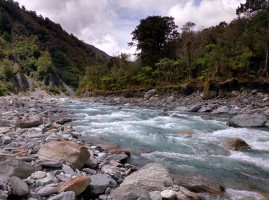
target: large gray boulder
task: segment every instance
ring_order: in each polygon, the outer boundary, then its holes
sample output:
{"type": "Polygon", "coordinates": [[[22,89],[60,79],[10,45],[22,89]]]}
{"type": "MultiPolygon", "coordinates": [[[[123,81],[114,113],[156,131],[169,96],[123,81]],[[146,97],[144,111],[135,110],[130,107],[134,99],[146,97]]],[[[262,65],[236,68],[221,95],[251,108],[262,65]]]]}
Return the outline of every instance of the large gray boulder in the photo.
{"type": "Polygon", "coordinates": [[[173,186],[173,182],[167,169],[163,166],[159,164],[155,163],[150,163],[145,166],[138,171],[131,174],[130,176],[126,177],[121,186],[131,185],[135,185],[150,192],[159,190],[160,191],[164,189],[164,188],[171,187],[173,186]]]}
{"type": "Polygon", "coordinates": [[[260,127],[264,126],[267,120],[267,116],[262,114],[241,114],[233,117],[229,120],[229,126],[238,127],[260,127]]]}
{"type": "Polygon", "coordinates": [[[20,196],[24,196],[28,194],[29,192],[29,187],[26,183],[26,182],[21,179],[17,177],[14,176],[10,178],[9,181],[12,189],[12,193],[15,195],[20,196]]]}
{"type": "Polygon", "coordinates": [[[40,116],[36,115],[33,115],[35,116],[30,116],[32,117],[24,119],[20,120],[18,120],[16,125],[18,126],[16,127],[25,128],[29,128],[36,127],[40,126],[43,122],[42,118],[40,116]]]}
{"type": "Polygon", "coordinates": [[[112,190],[111,197],[115,200],[150,200],[149,193],[145,190],[137,186],[133,185],[123,185],[113,191],[112,190]]]}
{"type": "Polygon", "coordinates": [[[157,89],[154,89],[150,90],[144,94],[144,98],[145,100],[149,100],[150,98],[156,94],[157,94],[157,89]]]}
{"type": "Polygon", "coordinates": [[[172,176],[174,183],[174,184],[182,186],[193,192],[200,193],[204,193],[202,192],[219,195],[224,193],[223,192],[225,191],[224,187],[215,181],[205,177],[199,175],[187,174],[174,174],[170,175],[172,176]]]}
{"type": "Polygon", "coordinates": [[[228,106],[220,106],[222,107],[218,107],[216,110],[212,111],[213,114],[217,114],[228,113],[230,110],[228,106]]]}
{"type": "Polygon", "coordinates": [[[23,161],[17,159],[13,157],[7,156],[0,156],[0,177],[8,177],[15,176],[23,179],[26,178],[31,175],[34,171],[34,167],[31,165],[23,161]]]}

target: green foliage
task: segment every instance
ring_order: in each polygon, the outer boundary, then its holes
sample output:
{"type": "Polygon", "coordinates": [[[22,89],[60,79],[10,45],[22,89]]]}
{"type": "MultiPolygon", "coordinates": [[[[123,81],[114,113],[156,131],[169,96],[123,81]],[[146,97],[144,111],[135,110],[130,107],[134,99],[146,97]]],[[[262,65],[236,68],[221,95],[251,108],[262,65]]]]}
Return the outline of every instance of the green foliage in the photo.
{"type": "Polygon", "coordinates": [[[55,73],[55,72],[51,57],[48,51],[45,51],[38,59],[36,63],[37,71],[38,78],[42,80],[45,80],[49,78],[49,75],[55,73]]]}

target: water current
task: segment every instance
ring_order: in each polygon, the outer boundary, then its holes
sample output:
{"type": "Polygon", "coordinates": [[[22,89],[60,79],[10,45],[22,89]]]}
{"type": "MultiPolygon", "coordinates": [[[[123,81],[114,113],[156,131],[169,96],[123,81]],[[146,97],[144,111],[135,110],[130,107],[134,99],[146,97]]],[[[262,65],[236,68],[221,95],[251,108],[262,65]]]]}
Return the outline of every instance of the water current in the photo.
{"type": "Polygon", "coordinates": [[[177,173],[200,174],[215,180],[223,184],[233,196],[240,196],[241,193],[248,194],[248,191],[257,191],[269,194],[269,129],[239,128],[228,127],[226,124],[230,116],[224,115],[196,114],[185,113],[180,109],[174,109],[165,112],[160,108],[131,107],[79,101],[71,101],[62,105],[64,109],[68,110],[71,118],[76,119],[72,123],[76,131],[89,138],[93,143],[112,144],[119,144],[121,148],[130,150],[132,154],[132,162],[139,166],[152,162],[160,163],[165,166],[173,173],[177,173]],[[244,140],[251,146],[252,150],[242,152],[229,150],[223,147],[222,143],[225,138],[240,138],[244,140]],[[181,131],[188,131],[193,133],[188,135],[176,134],[181,131]]]}

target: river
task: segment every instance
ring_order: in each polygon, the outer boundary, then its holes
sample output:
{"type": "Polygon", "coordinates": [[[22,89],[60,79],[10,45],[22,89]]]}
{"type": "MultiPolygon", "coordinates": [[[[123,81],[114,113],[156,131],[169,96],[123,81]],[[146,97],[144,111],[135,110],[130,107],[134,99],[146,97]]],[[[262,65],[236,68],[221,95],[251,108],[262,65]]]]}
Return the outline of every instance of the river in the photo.
{"type": "Polygon", "coordinates": [[[249,190],[256,191],[269,194],[269,129],[235,128],[229,127],[225,124],[230,116],[225,115],[197,114],[186,113],[178,109],[170,110],[165,112],[160,108],[155,108],[131,107],[115,105],[107,105],[99,103],[76,101],[71,101],[62,105],[64,109],[71,113],[69,117],[76,119],[72,123],[76,131],[89,138],[94,143],[102,143],[119,144],[121,148],[130,150],[132,154],[132,162],[139,166],[149,162],[155,162],[160,163],[165,166],[173,173],[187,173],[204,175],[221,183],[232,193],[236,194],[245,193],[249,190]],[[225,138],[239,138],[244,140],[251,146],[252,150],[242,152],[228,150],[223,147],[222,142],[225,138]],[[181,131],[189,131],[193,133],[189,135],[176,134],[181,131]]]}

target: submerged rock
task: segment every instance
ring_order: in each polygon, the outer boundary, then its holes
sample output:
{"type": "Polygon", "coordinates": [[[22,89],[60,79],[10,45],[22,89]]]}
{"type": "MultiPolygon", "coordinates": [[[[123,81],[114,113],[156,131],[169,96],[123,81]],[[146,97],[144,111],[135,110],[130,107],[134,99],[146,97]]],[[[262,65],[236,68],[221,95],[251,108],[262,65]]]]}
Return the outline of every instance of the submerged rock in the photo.
{"type": "Polygon", "coordinates": [[[169,173],[165,167],[159,164],[155,163],[150,163],[145,166],[138,171],[133,173],[127,177],[125,179],[121,185],[122,186],[131,185],[135,185],[150,192],[152,191],[161,190],[167,187],[171,187],[173,186],[173,182],[171,177],[169,173]]]}
{"type": "Polygon", "coordinates": [[[226,139],[222,142],[224,146],[230,149],[235,150],[250,150],[251,148],[245,141],[240,138],[230,138],[226,139]]]}
{"type": "Polygon", "coordinates": [[[264,126],[267,120],[267,119],[266,115],[260,114],[242,114],[232,117],[229,121],[229,126],[240,127],[260,127],[264,126]]]}

